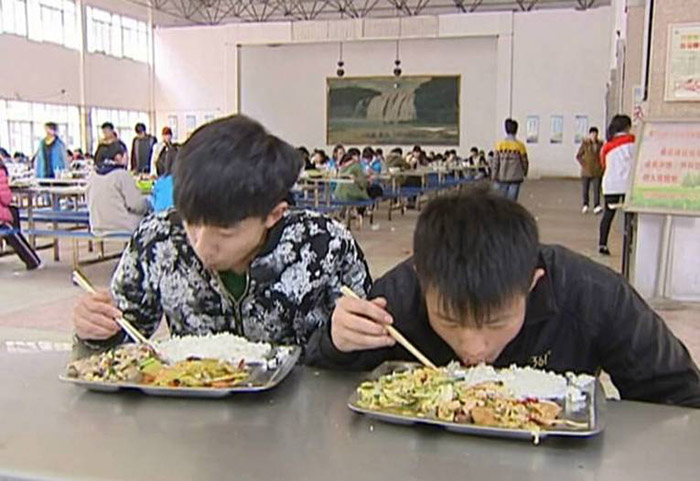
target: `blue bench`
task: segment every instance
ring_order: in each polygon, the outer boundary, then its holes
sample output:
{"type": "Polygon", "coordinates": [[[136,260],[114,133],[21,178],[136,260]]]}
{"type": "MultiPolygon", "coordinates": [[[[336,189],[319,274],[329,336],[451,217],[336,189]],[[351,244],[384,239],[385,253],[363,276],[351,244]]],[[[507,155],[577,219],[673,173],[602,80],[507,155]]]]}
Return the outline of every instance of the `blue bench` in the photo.
{"type": "MultiPolygon", "coordinates": [[[[33,210],[33,218],[34,222],[67,223],[89,225],[89,212],[86,210],[64,210],[42,209],[33,210]]],[[[24,210],[20,212],[20,220],[25,221],[29,220],[28,212],[24,210]]]]}
{"type": "Polygon", "coordinates": [[[83,262],[82,264],[89,264],[118,257],[121,253],[110,256],[104,256],[104,241],[116,241],[127,242],[132,238],[132,233],[128,232],[113,232],[101,234],[96,234],[88,231],[76,230],[31,229],[26,231],[26,234],[30,236],[52,238],[55,242],[54,246],[55,259],[59,261],[58,254],[58,239],[70,239],[72,246],[72,253],[73,267],[75,268],[81,265],[79,258],[79,248],[78,241],[85,240],[92,242],[98,242],[100,249],[100,257],[96,260],[83,262]]]}

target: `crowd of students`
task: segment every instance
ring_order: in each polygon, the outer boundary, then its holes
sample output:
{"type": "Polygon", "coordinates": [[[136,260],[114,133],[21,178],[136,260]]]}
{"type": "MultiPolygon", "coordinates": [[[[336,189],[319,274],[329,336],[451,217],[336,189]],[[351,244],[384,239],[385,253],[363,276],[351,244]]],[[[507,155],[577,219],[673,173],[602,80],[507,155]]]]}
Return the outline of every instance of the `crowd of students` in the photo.
{"type": "Polygon", "coordinates": [[[41,259],[22,234],[19,219],[19,209],[11,204],[12,196],[9,184],[13,173],[30,170],[36,179],[53,179],[61,176],[64,171],[87,171],[87,187],[86,194],[90,228],[96,234],[112,232],[133,232],[144,217],[152,210],[159,211],[168,209],[173,206],[172,173],[179,145],[173,142],[171,128],[165,127],[162,131],[162,141],[158,143],[155,137],[147,133],[146,126],[141,123],[135,125],[136,136],[133,141],[130,157],[126,146],[119,137],[112,123],[106,121],[101,127],[102,135],[94,155],[84,155],[81,149],[69,150],[59,135],[58,126],[52,122],[46,122],[45,127],[46,135],[39,143],[36,153],[31,160],[19,152],[12,159],[4,148],[0,150],[0,234],[17,253],[30,271],[41,265],[41,259]],[[135,175],[156,178],[151,198],[145,197],[137,187],[135,175]]]}
{"type": "Polygon", "coordinates": [[[525,208],[487,187],[478,187],[432,200],[419,216],[413,241],[413,256],[374,281],[359,245],[345,226],[322,214],[289,209],[288,195],[305,164],[298,151],[253,120],[239,115],[219,119],[197,129],[182,147],[174,168],[175,209],[149,216],[138,227],[113,276],[110,291],[80,298],[73,313],[78,344],[88,352],[113,346],[126,340],[115,318],[123,316],[149,337],[163,318],[174,335],[232,332],[252,340],[302,346],[304,363],[335,369],[368,369],[388,359],[410,360],[412,356],[388,335],[386,325],[395,325],[413,344],[439,365],[455,359],[469,365],[484,361],[501,367],[514,363],[563,372],[608,372],[624,399],[700,407],[700,372],[682,343],[624,279],[608,269],[561,246],[541,245],[535,219],[525,208]],[[341,287],[348,286],[364,299],[343,297],[341,287]]]}

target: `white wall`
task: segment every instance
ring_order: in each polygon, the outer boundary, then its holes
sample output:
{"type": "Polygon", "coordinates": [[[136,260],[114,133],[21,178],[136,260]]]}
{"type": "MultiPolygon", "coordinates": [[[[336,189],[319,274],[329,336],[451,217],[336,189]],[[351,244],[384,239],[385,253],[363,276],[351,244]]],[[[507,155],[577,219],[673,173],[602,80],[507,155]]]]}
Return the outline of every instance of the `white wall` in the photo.
{"type": "Polygon", "coordinates": [[[434,74],[459,73],[463,74],[461,150],[475,143],[488,149],[501,137],[503,120],[511,112],[520,121],[524,135],[526,115],[540,115],[540,144],[529,144],[533,176],[578,176],[578,167],[574,159],[577,146],[574,142],[574,115],[588,115],[590,124],[604,127],[605,92],[610,73],[614,12],[610,6],[585,11],[567,10],[547,10],[525,13],[492,13],[404,18],[399,29],[395,19],[362,19],[292,23],[226,25],[222,27],[197,27],[159,30],[155,34],[157,87],[156,110],[158,127],[165,125],[168,115],[176,114],[182,127],[185,114],[207,112],[225,114],[241,110],[263,122],[274,132],[293,143],[312,147],[325,145],[325,78],[335,74],[339,40],[343,40],[347,74],[355,76],[391,74],[395,42],[379,40],[378,36],[392,37],[402,31],[401,54],[405,74],[434,74]],[[550,115],[565,115],[564,143],[549,144],[550,115]]]}
{"type": "MultiPolygon", "coordinates": [[[[326,78],[335,76],[339,48],[336,43],[275,46],[242,46],[240,64],[241,112],[259,120],[273,132],[293,144],[314,147],[326,145],[326,78]]],[[[460,149],[465,152],[472,145],[488,145],[492,140],[495,115],[497,68],[496,63],[496,37],[482,38],[408,40],[400,42],[403,75],[461,75],[460,149]]],[[[346,44],[344,48],[346,76],[390,76],[394,66],[396,44],[392,41],[368,41],[346,44]]]]}
{"type": "Polygon", "coordinates": [[[540,115],[539,143],[528,145],[534,175],[559,176],[578,175],[579,168],[574,158],[579,145],[574,143],[574,116],[587,114],[590,126],[597,125],[601,132],[605,132],[605,105],[606,83],[610,74],[610,61],[608,54],[610,50],[612,23],[611,9],[607,7],[582,12],[576,11],[540,11],[515,15],[514,37],[513,92],[513,115],[521,123],[521,137],[525,137],[525,120],[528,115],[540,115]],[[564,115],[564,139],[562,144],[550,144],[550,119],[552,115],[564,115]]]}
{"type": "Polygon", "coordinates": [[[200,124],[205,114],[220,116],[227,112],[226,85],[233,80],[235,70],[231,64],[231,73],[227,71],[227,56],[226,33],[229,27],[199,27],[156,29],[154,33],[155,61],[155,98],[156,124],[158,130],[167,124],[167,117],[173,115],[179,116],[179,133],[185,133],[185,114],[195,114],[200,124]]]}
{"type": "Polygon", "coordinates": [[[49,103],[78,105],[80,100],[79,77],[80,73],[79,52],[54,44],[34,42],[14,35],[0,35],[0,64],[3,68],[0,78],[0,98],[45,102],[49,103]],[[65,94],[60,93],[65,89],[65,94]]]}

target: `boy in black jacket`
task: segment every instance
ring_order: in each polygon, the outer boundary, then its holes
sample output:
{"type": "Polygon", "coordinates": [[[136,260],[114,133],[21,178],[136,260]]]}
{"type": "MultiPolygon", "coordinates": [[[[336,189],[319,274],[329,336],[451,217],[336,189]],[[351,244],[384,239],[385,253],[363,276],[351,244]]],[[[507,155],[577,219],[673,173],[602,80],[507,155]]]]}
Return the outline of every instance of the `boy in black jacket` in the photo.
{"type": "Polygon", "coordinates": [[[467,365],[483,362],[505,367],[513,363],[562,372],[567,371],[595,373],[602,369],[609,373],[624,399],[700,407],[700,373],[683,344],[672,334],[663,321],[623,278],[606,268],[563,247],[540,245],[535,219],[522,207],[483,188],[434,200],[420,215],[414,238],[414,257],[397,266],[374,285],[369,301],[344,298],[339,301],[330,326],[319,344],[320,364],[330,367],[352,369],[369,369],[388,359],[412,360],[412,356],[387,335],[384,325],[391,323],[438,366],[457,359],[467,365]]]}

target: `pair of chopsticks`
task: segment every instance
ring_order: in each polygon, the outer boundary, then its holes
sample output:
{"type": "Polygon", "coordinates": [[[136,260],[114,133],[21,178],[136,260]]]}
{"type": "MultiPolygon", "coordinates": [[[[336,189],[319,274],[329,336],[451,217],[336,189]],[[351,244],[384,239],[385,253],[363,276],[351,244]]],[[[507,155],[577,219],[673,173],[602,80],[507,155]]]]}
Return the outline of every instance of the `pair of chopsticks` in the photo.
{"type": "MultiPolygon", "coordinates": [[[[157,351],[151,342],[142,334],[128,321],[120,317],[114,319],[117,323],[135,342],[149,346],[155,353],[157,351]]],[[[83,273],[78,270],[74,270],[72,276],[74,282],[85,291],[91,294],[95,294],[96,290],[83,273]]]]}
{"type": "MultiPolygon", "coordinates": [[[[433,363],[413,345],[396,329],[390,325],[386,325],[385,328],[391,337],[393,338],[421,362],[425,366],[433,369],[437,369],[434,363],[433,363]]],[[[361,299],[353,290],[346,286],[342,286],[340,290],[344,296],[355,299],[361,299]]]]}

